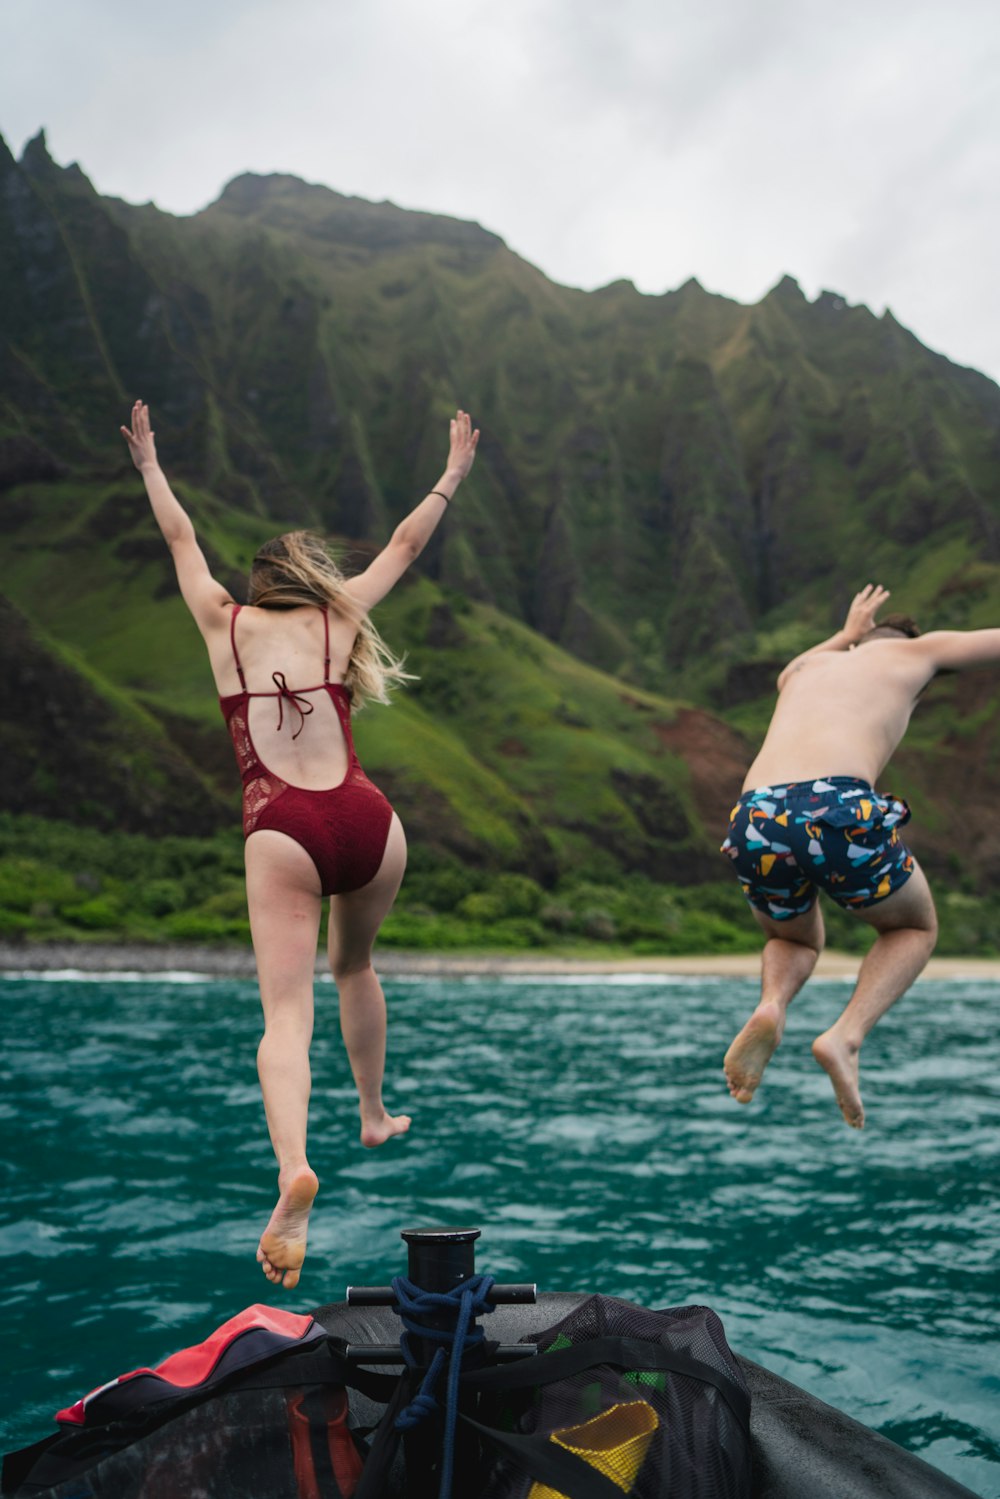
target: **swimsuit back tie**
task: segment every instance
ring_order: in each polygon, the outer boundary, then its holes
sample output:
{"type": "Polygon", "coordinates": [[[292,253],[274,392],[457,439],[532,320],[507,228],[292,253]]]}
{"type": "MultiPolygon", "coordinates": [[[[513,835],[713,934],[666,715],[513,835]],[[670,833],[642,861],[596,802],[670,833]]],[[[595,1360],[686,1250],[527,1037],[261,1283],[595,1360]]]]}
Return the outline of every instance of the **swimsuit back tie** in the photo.
{"type": "Polygon", "coordinates": [[[277,690],[278,714],[278,730],[282,730],[283,724],[284,702],[287,700],[291,708],[298,712],[300,719],[299,727],[292,736],[293,740],[301,733],[306,716],[313,713],[314,705],[307,697],[290,689],[283,673],[277,671],[271,674],[277,690]]]}

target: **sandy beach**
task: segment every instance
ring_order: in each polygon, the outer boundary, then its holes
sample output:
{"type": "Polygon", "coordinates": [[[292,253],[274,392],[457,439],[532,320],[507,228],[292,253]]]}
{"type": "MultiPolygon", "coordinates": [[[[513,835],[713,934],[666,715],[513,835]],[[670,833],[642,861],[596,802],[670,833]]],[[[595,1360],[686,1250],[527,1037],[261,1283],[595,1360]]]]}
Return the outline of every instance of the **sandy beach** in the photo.
{"type": "MultiPolygon", "coordinates": [[[[556,955],[452,954],[411,953],[389,949],[376,953],[376,966],[384,976],[427,975],[591,975],[627,973],[751,978],[759,975],[759,953],[657,957],[573,958],[556,955]]],[[[145,972],[149,973],[190,972],[222,977],[255,977],[253,953],[249,948],[175,944],[153,945],[125,944],[28,944],[0,943],[0,972],[145,972]]],[[[977,979],[1000,983],[1000,960],[941,956],[932,958],[920,980],[977,979]]],[[[830,951],[822,953],[814,977],[851,979],[860,967],[861,956],[830,951]]],[[[317,973],[326,972],[325,956],[317,953],[317,973]]]]}

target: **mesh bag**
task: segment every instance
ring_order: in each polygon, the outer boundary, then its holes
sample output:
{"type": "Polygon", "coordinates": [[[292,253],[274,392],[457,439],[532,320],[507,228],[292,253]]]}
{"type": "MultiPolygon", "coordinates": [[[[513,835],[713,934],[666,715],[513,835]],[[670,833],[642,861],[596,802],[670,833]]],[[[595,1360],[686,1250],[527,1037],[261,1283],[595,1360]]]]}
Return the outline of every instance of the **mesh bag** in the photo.
{"type": "Polygon", "coordinates": [[[538,1358],[472,1378],[489,1397],[480,1412],[490,1417],[490,1427],[478,1426],[485,1443],[502,1454],[482,1492],[483,1499],[587,1499],[624,1493],[639,1499],[747,1499],[751,1492],[749,1391],[715,1312],[699,1306],[653,1312],[613,1298],[593,1296],[556,1325],[528,1339],[539,1346],[538,1358]],[[547,1449],[554,1461],[548,1482],[536,1458],[547,1449]],[[562,1452],[575,1456],[574,1478],[562,1452]]]}

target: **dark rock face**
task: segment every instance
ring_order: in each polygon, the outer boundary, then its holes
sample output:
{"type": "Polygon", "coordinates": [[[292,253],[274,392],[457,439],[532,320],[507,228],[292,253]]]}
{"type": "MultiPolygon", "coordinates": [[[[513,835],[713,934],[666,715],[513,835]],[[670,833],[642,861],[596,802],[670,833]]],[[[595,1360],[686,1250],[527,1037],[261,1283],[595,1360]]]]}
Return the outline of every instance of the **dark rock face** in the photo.
{"type": "MultiPolygon", "coordinates": [[[[451,402],[475,405],[484,425],[476,496],[463,501],[466,546],[439,542],[425,563],[442,582],[497,605],[607,669],[621,665],[621,640],[642,620],[655,622],[668,664],[683,671],[692,657],[731,658],[760,617],[824,576],[860,521],[912,549],[946,525],[963,529],[987,558],[1000,557],[1000,393],[992,383],[929,353],[892,319],[878,319],[827,291],[811,305],[789,275],[752,309],[708,294],[693,280],[665,298],[645,298],[624,282],[589,296],[553,286],[477,225],[352,198],[283,175],[238,177],[211,208],[189,221],[100,199],[79,170],[58,168],[39,137],[17,165],[8,154],[0,165],[0,293],[6,350],[0,392],[20,415],[23,436],[65,464],[109,453],[123,404],[137,392],[153,403],[172,468],[237,503],[362,539],[384,534],[433,471],[428,431],[451,402]]],[[[41,479],[45,469],[25,449],[11,472],[41,479]]]]}
{"type": "Polygon", "coordinates": [[[426,636],[427,644],[434,649],[444,649],[460,647],[465,643],[465,634],[452,608],[447,601],[443,601],[432,608],[426,636]]]}
{"type": "Polygon", "coordinates": [[[620,858],[624,867],[636,870],[655,880],[667,883],[695,883],[720,878],[719,861],[712,857],[710,846],[704,842],[683,801],[675,790],[654,776],[617,769],[611,773],[612,783],[638,824],[638,833],[618,826],[607,828],[607,844],[620,858]]]}
{"type": "Polygon", "coordinates": [[[39,643],[21,612],[0,598],[0,692],[7,707],[0,735],[5,773],[0,784],[0,808],[132,832],[189,834],[210,831],[234,821],[237,809],[207,786],[191,761],[158,733],[155,724],[146,725],[117,710],[88,681],[39,643]]]}
{"type": "Polygon", "coordinates": [[[777,679],[786,663],[782,660],[747,662],[736,663],[730,666],[726,674],[724,687],[716,696],[716,704],[720,707],[732,706],[770,696],[775,693],[777,679]]]}
{"type": "Polygon", "coordinates": [[[0,493],[17,485],[38,481],[51,481],[66,476],[67,468],[53,454],[27,436],[15,436],[0,439],[0,493]]]}

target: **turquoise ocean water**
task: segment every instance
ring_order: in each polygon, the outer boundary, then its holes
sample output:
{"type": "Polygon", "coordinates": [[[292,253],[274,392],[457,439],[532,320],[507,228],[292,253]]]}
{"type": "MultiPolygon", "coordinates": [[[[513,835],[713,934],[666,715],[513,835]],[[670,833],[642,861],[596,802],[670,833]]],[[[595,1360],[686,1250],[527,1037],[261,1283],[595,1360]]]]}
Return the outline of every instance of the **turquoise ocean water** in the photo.
{"type": "Polygon", "coordinates": [[[743,1110],[727,1097],[719,1066],[727,1043],[755,1000],[751,982],[654,977],[395,980],[386,986],[390,1004],[389,1107],[414,1114],[411,1136],[369,1153],[357,1143],[355,1106],[330,984],[319,986],[310,1157],[322,1180],[305,1274],[295,1293],[276,1292],[259,1274],[253,1250],[273,1203],[273,1170],[253,1063],[260,1022],[255,985],[185,976],[53,977],[2,980],[3,1169],[0,1310],[4,1335],[2,1447],[11,1449],[48,1433],[53,1411],[118,1372],[157,1361],[256,1300],[302,1309],[342,1297],[347,1282],[381,1282],[404,1267],[399,1227],[437,1223],[482,1225],[478,1268],[553,1290],[595,1289],[656,1307],[702,1300],[718,1310],[734,1347],[920,1454],[988,1499],[1000,1493],[1000,984],[921,983],[881,1024],[866,1048],[863,1082],[870,1127],[861,1136],[846,1129],[807,1047],[849,996],[845,982],[813,982],[793,1007],[786,1038],[755,1104],[743,1110]]]}

